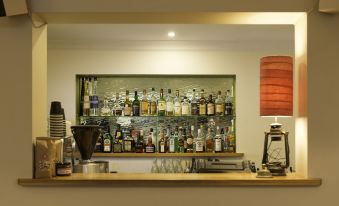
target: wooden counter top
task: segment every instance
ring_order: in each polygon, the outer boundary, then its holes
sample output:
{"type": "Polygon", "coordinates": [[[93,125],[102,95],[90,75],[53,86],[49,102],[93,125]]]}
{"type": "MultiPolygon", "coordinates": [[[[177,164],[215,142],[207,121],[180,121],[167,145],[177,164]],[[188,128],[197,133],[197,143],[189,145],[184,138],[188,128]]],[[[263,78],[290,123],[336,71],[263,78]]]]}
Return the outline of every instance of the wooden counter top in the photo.
{"type": "Polygon", "coordinates": [[[321,186],[321,178],[306,178],[293,174],[287,174],[289,175],[284,177],[262,178],[256,178],[256,174],[242,173],[228,173],[218,174],[214,173],[204,174],[201,173],[197,174],[165,174],[143,173],[113,173],[111,174],[72,174],[72,176],[62,177],[57,177],[49,179],[42,179],[20,178],[18,180],[18,184],[24,186],[102,186],[136,187],[165,186],[175,186],[179,187],[204,186],[321,186]]]}

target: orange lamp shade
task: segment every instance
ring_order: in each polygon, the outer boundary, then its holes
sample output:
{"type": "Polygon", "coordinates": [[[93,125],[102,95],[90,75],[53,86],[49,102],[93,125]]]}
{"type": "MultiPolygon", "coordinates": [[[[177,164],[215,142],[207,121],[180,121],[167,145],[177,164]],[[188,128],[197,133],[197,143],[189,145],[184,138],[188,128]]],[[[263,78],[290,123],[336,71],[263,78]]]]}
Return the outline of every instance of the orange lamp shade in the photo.
{"type": "Polygon", "coordinates": [[[260,116],[293,116],[293,58],[288,56],[268,56],[260,59],[260,116]]]}

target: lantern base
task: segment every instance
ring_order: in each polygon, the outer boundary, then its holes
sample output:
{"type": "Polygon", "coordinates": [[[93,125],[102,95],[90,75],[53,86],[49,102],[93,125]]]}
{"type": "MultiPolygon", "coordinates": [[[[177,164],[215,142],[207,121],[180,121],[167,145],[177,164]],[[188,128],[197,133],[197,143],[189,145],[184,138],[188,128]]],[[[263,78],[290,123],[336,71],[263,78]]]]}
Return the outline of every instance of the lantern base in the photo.
{"type": "Polygon", "coordinates": [[[273,165],[268,165],[267,167],[270,172],[271,172],[272,176],[286,176],[286,172],[285,168],[279,166],[273,165]]]}

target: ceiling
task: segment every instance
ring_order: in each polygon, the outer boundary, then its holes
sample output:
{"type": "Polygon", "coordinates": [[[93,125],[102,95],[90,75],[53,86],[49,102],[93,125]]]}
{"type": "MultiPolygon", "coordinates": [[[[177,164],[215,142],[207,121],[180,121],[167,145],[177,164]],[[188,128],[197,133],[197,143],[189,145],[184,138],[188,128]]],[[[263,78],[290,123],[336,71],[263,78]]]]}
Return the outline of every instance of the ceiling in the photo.
{"type": "Polygon", "coordinates": [[[238,48],[253,48],[270,47],[286,49],[293,49],[294,41],[294,29],[292,25],[224,25],[182,24],[178,25],[166,24],[50,24],[48,27],[48,38],[49,48],[60,47],[112,47],[120,49],[190,49],[205,48],[209,49],[238,48]],[[177,35],[172,39],[167,36],[168,31],[174,31],[177,35]]]}

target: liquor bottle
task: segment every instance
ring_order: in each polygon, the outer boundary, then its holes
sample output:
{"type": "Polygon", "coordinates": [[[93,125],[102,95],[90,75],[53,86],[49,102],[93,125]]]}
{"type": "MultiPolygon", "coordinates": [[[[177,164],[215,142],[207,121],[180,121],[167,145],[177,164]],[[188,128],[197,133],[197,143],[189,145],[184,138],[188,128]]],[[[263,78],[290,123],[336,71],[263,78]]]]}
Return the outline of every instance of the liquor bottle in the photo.
{"type": "Polygon", "coordinates": [[[169,141],[169,151],[170,153],[174,153],[178,151],[177,149],[178,145],[178,127],[176,127],[175,132],[172,134],[171,135],[169,141]]]}
{"type": "Polygon", "coordinates": [[[186,152],[189,153],[193,153],[194,149],[194,138],[193,133],[194,135],[194,126],[192,125],[190,130],[189,131],[189,135],[187,137],[187,147],[186,152]]]}
{"type": "Polygon", "coordinates": [[[169,147],[171,134],[170,130],[170,126],[169,124],[166,130],[165,138],[166,146],[166,152],[169,152],[169,147]]]}
{"type": "Polygon", "coordinates": [[[198,134],[196,139],[195,142],[196,146],[195,144],[195,152],[200,153],[205,151],[204,148],[204,140],[203,133],[201,129],[198,129],[198,134]]]}
{"type": "Polygon", "coordinates": [[[111,153],[112,151],[112,137],[109,133],[105,133],[103,136],[103,152],[106,153],[111,153]]]}
{"type": "Polygon", "coordinates": [[[117,128],[115,132],[114,139],[114,140],[112,148],[114,153],[119,153],[123,152],[122,141],[122,133],[120,125],[118,123],[117,128]]]}
{"type": "Polygon", "coordinates": [[[150,138],[151,136],[152,142],[154,142],[155,144],[156,140],[154,135],[154,131],[153,128],[150,128],[149,135],[150,138]]]}
{"type": "Polygon", "coordinates": [[[189,103],[187,98],[185,95],[183,102],[181,104],[181,115],[184,116],[188,116],[189,114],[189,103]]]}
{"type": "Polygon", "coordinates": [[[163,89],[161,89],[160,92],[160,97],[158,101],[158,116],[165,116],[166,112],[166,100],[164,98],[163,93],[163,89]]]}
{"type": "Polygon", "coordinates": [[[226,91],[225,106],[225,115],[232,115],[233,113],[233,107],[232,98],[230,90],[228,90],[226,91]]]}
{"type": "Polygon", "coordinates": [[[187,142],[187,128],[185,127],[184,126],[183,131],[182,137],[184,141],[184,151],[186,154],[187,150],[187,145],[188,147],[187,142]]]}
{"type": "Polygon", "coordinates": [[[81,86],[80,93],[80,101],[79,114],[82,115],[83,115],[83,106],[84,102],[85,86],[85,77],[82,77],[80,82],[81,86]]]}
{"type": "Polygon", "coordinates": [[[120,103],[119,93],[116,93],[116,99],[114,103],[113,109],[115,117],[116,116],[122,116],[123,107],[121,101],[120,103]]]}
{"type": "Polygon", "coordinates": [[[103,107],[101,109],[100,115],[103,116],[111,116],[111,110],[109,106],[109,100],[105,98],[104,101],[103,107]]]}
{"type": "Polygon", "coordinates": [[[215,105],[213,100],[212,95],[209,95],[209,98],[207,102],[207,115],[212,116],[215,114],[215,105]]]}
{"type": "Polygon", "coordinates": [[[199,115],[199,107],[198,100],[196,98],[196,94],[195,89],[193,89],[193,93],[192,96],[193,94],[191,101],[191,115],[199,115]]]}
{"type": "Polygon", "coordinates": [[[214,143],[212,134],[211,129],[212,128],[208,128],[208,132],[207,133],[205,142],[207,143],[205,143],[206,147],[206,152],[213,152],[214,150],[214,143]]]}
{"type": "Polygon", "coordinates": [[[124,131],[126,132],[122,134],[124,135],[123,142],[123,152],[134,152],[134,140],[131,136],[131,135],[130,131],[124,131]]]}
{"type": "Polygon", "coordinates": [[[215,101],[215,115],[219,116],[223,116],[224,114],[224,108],[225,110],[224,102],[221,95],[221,91],[218,91],[218,95],[216,100],[215,101]]]}
{"type": "Polygon", "coordinates": [[[185,152],[184,144],[185,140],[185,137],[183,128],[180,127],[179,130],[178,145],[178,152],[183,153],[185,152]]]}
{"type": "Polygon", "coordinates": [[[201,92],[201,97],[199,101],[199,115],[201,116],[205,116],[207,114],[206,107],[206,100],[204,96],[204,89],[202,89],[201,92]]]}
{"type": "Polygon", "coordinates": [[[166,141],[164,136],[164,132],[162,130],[160,133],[160,137],[158,145],[158,151],[159,153],[163,153],[167,152],[166,149],[166,141]]]}
{"type": "Polygon", "coordinates": [[[157,114],[157,103],[156,99],[157,101],[155,94],[155,88],[152,88],[151,96],[150,98],[148,108],[150,117],[151,116],[156,116],[157,114]]]}
{"type": "Polygon", "coordinates": [[[141,109],[141,116],[146,116],[150,115],[148,113],[148,103],[146,89],[144,89],[143,92],[143,96],[141,102],[141,107],[140,105],[141,109]]]}
{"type": "Polygon", "coordinates": [[[143,153],[144,151],[144,143],[143,134],[143,130],[140,130],[138,133],[138,137],[136,142],[135,145],[135,152],[138,153],[143,153]]]}
{"type": "Polygon", "coordinates": [[[174,114],[174,107],[173,98],[171,93],[171,89],[168,89],[168,93],[166,99],[166,116],[173,116],[174,114]]]}
{"type": "Polygon", "coordinates": [[[155,146],[152,142],[152,138],[150,135],[148,138],[147,144],[145,146],[145,153],[155,153],[155,146]]]}
{"type": "Polygon", "coordinates": [[[174,115],[177,116],[181,116],[182,112],[181,111],[181,102],[179,94],[179,90],[176,90],[176,96],[174,100],[174,115]]]}
{"type": "Polygon", "coordinates": [[[90,106],[90,116],[98,116],[99,114],[99,98],[97,94],[97,79],[98,78],[94,77],[92,82],[90,79],[89,86],[90,106]]]}
{"type": "Polygon", "coordinates": [[[124,116],[131,116],[132,114],[132,105],[129,99],[129,90],[126,90],[126,95],[124,105],[124,109],[123,113],[124,111],[124,116]]]}
{"type": "Polygon", "coordinates": [[[83,116],[90,116],[90,100],[88,88],[88,81],[89,80],[85,79],[84,84],[84,95],[83,110],[83,116]]]}
{"type": "Polygon", "coordinates": [[[140,116],[140,102],[138,98],[138,93],[139,92],[135,91],[134,102],[133,100],[132,106],[132,110],[133,116],[140,116]]]}
{"type": "Polygon", "coordinates": [[[232,126],[229,127],[229,130],[227,136],[227,152],[234,153],[236,152],[236,141],[234,132],[233,123],[232,126]]]}
{"type": "Polygon", "coordinates": [[[219,126],[217,126],[217,130],[216,135],[214,139],[214,152],[218,153],[223,152],[223,140],[221,136],[221,132],[219,130],[219,126]]]}
{"type": "Polygon", "coordinates": [[[228,152],[228,138],[229,128],[227,125],[225,128],[225,133],[223,137],[224,139],[223,138],[224,142],[224,146],[223,144],[224,147],[223,150],[225,151],[223,152],[228,152]]]}
{"type": "Polygon", "coordinates": [[[95,147],[94,152],[99,153],[101,153],[103,150],[103,139],[102,135],[100,135],[96,143],[95,147]]]}

